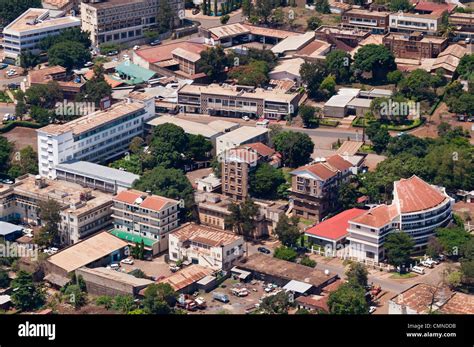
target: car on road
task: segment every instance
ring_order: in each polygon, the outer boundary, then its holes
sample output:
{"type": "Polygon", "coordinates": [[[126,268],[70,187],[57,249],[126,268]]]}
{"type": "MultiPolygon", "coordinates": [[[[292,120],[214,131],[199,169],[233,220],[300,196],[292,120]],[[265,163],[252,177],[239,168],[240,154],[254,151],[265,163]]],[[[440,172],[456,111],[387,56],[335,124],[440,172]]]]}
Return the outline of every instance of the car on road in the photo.
{"type": "Polygon", "coordinates": [[[244,121],[248,121],[251,119],[247,116],[243,116],[242,118],[244,121]]]}
{"type": "Polygon", "coordinates": [[[260,252],[266,254],[270,254],[271,252],[268,248],[264,247],[259,247],[257,248],[258,252],[260,252]]]}
{"type": "Polygon", "coordinates": [[[150,46],[156,46],[161,44],[161,40],[157,39],[153,41],[150,43],[150,46]]]}
{"type": "Polygon", "coordinates": [[[0,63],[0,70],[2,70],[8,67],[8,64],[2,63],[0,63]]]}
{"type": "Polygon", "coordinates": [[[94,63],[90,61],[86,63],[85,62],[84,67],[90,67],[94,65],[94,63]]]}
{"type": "Polygon", "coordinates": [[[109,56],[113,56],[118,54],[118,51],[116,50],[114,50],[109,52],[105,55],[109,56]]]}
{"type": "Polygon", "coordinates": [[[369,314],[373,314],[371,313],[375,312],[376,308],[376,306],[370,306],[369,309],[369,314]]]}

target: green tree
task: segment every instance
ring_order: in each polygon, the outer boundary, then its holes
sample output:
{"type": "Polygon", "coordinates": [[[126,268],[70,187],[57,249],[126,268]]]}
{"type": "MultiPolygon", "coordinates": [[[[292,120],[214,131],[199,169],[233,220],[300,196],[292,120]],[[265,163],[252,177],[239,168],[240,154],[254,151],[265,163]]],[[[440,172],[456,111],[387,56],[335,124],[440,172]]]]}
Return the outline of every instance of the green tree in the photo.
{"type": "Polygon", "coordinates": [[[114,302],[112,306],[113,309],[121,312],[125,314],[126,314],[136,309],[136,304],[132,295],[119,295],[114,298],[114,302]]]}
{"type": "Polygon", "coordinates": [[[388,48],[383,45],[368,44],[359,49],[354,56],[354,62],[353,66],[356,77],[361,77],[363,73],[369,73],[374,81],[384,81],[389,72],[396,70],[395,58],[392,52],[388,48]]]}
{"type": "Polygon", "coordinates": [[[222,16],[221,15],[220,20],[221,24],[223,25],[227,24],[228,20],[229,22],[230,16],[227,14],[226,14],[222,16]]]}
{"type": "Polygon", "coordinates": [[[383,152],[387,147],[390,141],[390,136],[386,128],[381,126],[380,122],[373,122],[368,125],[366,132],[373,145],[375,152],[379,154],[383,152]]]}
{"type": "Polygon", "coordinates": [[[221,45],[219,45],[216,47],[209,48],[201,52],[201,58],[198,63],[198,70],[203,72],[212,79],[218,79],[223,73],[225,68],[228,64],[226,55],[221,45]]]}
{"type": "Polygon", "coordinates": [[[88,32],[82,31],[80,27],[75,27],[73,28],[68,28],[62,31],[57,35],[50,35],[45,37],[40,41],[39,46],[41,50],[46,51],[54,45],[61,42],[68,41],[74,42],[82,44],[83,47],[87,49],[91,46],[91,42],[90,37],[88,32]]]}
{"type": "Polygon", "coordinates": [[[72,41],[63,41],[55,44],[50,48],[49,48],[47,53],[50,66],[57,65],[61,66],[69,70],[82,67],[85,63],[91,60],[91,52],[80,43],[72,41]]]}
{"type": "Polygon", "coordinates": [[[281,170],[274,167],[267,163],[260,163],[255,170],[252,171],[249,176],[249,181],[250,191],[252,195],[258,198],[269,199],[276,199],[278,196],[278,187],[287,182],[281,170]]]}
{"type": "Polygon", "coordinates": [[[434,258],[438,257],[443,251],[444,249],[443,245],[440,242],[437,237],[431,236],[428,240],[428,244],[427,246],[426,253],[429,257],[434,258]]]}
{"type": "Polygon", "coordinates": [[[365,288],[368,284],[368,272],[366,268],[362,263],[356,262],[352,262],[346,272],[346,275],[348,283],[353,286],[359,286],[363,288],[365,288]]]}
{"type": "Polygon", "coordinates": [[[75,308],[77,309],[85,305],[87,300],[86,294],[82,291],[79,285],[74,284],[72,285],[68,285],[64,293],[65,299],[65,300],[75,308]]]}
{"type": "Polygon", "coordinates": [[[311,159],[311,155],[314,149],[314,144],[309,136],[304,133],[288,131],[282,131],[273,138],[274,145],[276,150],[281,153],[283,166],[293,167],[293,168],[307,164],[311,159]]]}
{"type": "Polygon", "coordinates": [[[282,244],[286,246],[296,246],[297,241],[301,234],[298,225],[299,221],[297,217],[289,219],[286,214],[282,214],[279,219],[279,220],[275,229],[275,233],[282,244]]]}
{"type": "Polygon", "coordinates": [[[162,167],[156,167],[155,169],[145,172],[140,179],[134,182],[133,187],[136,189],[143,191],[150,191],[151,193],[173,199],[184,200],[186,218],[191,218],[194,205],[194,200],[193,189],[190,182],[181,170],[175,169],[169,169],[162,167]]]}
{"type": "Polygon", "coordinates": [[[422,69],[418,69],[409,73],[407,77],[400,82],[398,87],[400,92],[407,98],[418,101],[426,100],[431,101],[437,96],[434,90],[433,76],[428,72],[422,69]]]}
{"type": "Polygon", "coordinates": [[[326,97],[324,98],[329,98],[336,93],[336,82],[335,77],[331,74],[330,74],[321,82],[320,87],[320,92],[326,97]]]}
{"type": "Polygon", "coordinates": [[[104,295],[96,298],[95,303],[100,306],[103,306],[108,310],[112,308],[114,303],[114,299],[112,297],[105,295],[104,295]]]}
{"type": "Polygon", "coordinates": [[[52,199],[48,199],[40,202],[39,205],[39,209],[40,211],[39,216],[41,220],[42,226],[38,233],[35,234],[35,243],[36,243],[42,246],[57,245],[60,243],[59,236],[59,224],[61,220],[60,213],[61,209],[61,205],[57,201],[52,199]]]}
{"type": "Polygon", "coordinates": [[[410,256],[414,246],[414,241],[407,233],[403,232],[395,232],[388,235],[384,243],[384,248],[388,263],[396,267],[400,266],[400,270],[402,270],[402,265],[406,265],[410,260],[410,256]]]}
{"type": "Polygon", "coordinates": [[[337,199],[338,205],[344,209],[344,210],[355,207],[357,204],[357,199],[359,195],[358,191],[355,185],[349,182],[343,182],[343,183],[339,185],[338,190],[337,199]]]}
{"type": "Polygon", "coordinates": [[[24,311],[28,311],[35,310],[39,308],[44,304],[45,300],[45,296],[41,288],[33,282],[33,277],[30,273],[20,270],[18,273],[16,278],[12,281],[11,285],[13,289],[13,293],[11,297],[13,304],[17,309],[24,311]]]}
{"type": "Polygon", "coordinates": [[[157,18],[156,18],[158,30],[160,34],[165,33],[174,28],[174,23],[176,19],[175,14],[170,5],[169,1],[165,0],[159,0],[158,5],[157,18]]]}
{"type": "Polygon", "coordinates": [[[248,85],[257,87],[267,84],[269,80],[268,75],[270,71],[268,64],[264,61],[259,61],[255,60],[246,65],[240,65],[232,69],[230,73],[229,72],[229,77],[237,80],[238,84],[243,85],[248,85]]]}
{"type": "Polygon", "coordinates": [[[225,224],[229,227],[235,231],[240,235],[242,235],[246,238],[252,238],[255,230],[256,224],[255,218],[256,218],[259,212],[258,207],[251,199],[247,199],[246,201],[239,204],[233,203],[229,205],[228,210],[231,214],[225,218],[225,224]]]}
{"type": "Polygon", "coordinates": [[[307,127],[314,127],[319,125],[318,118],[316,118],[315,113],[316,115],[316,110],[314,107],[306,105],[301,105],[298,110],[298,113],[302,120],[304,125],[307,127]]]}
{"type": "Polygon", "coordinates": [[[312,16],[307,19],[307,28],[310,30],[315,30],[322,25],[322,21],[319,17],[315,16],[312,16]]]}
{"type": "Polygon", "coordinates": [[[412,6],[409,1],[410,0],[392,0],[389,2],[390,6],[390,10],[394,12],[403,11],[407,11],[411,10],[412,6]]]}
{"type": "Polygon", "coordinates": [[[263,313],[268,314],[287,314],[288,310],[292,305],[290,301],[288,293],[282,291],[278,293],[264,298],[261,303],[259,308],[263,313]]]}
{"type": "Polygon", "coordinates": [[[473,77],[474,75],[474,54],[467,54],[463,56],[459,62],[459,64],[456,69],[456,73],[465,79],[469,79],[473,77]]]}
{"type": "Polygon", "coordinates": [[[3,173],[7,171],[9,167],[9,159],[13,148],[12,146],[5,137],[0,136],[0,172],[4,172],[3,173]]]}
{"type": "Polygon", "coordinates": [[[455,257],[460,256],[461,248],[472,238],[469,232],[465,231],[464,227],[453,227],[451,228],[440,228],[435,230],[436,237],[443,249],[447,254],[455,257]]]}
{"type": "Polygon", "coordinates": [[[6,288],[8,287],[10,283],[10,279],[8,275],[8,271],[1,269],[0,270],[0,288],[6,288]]]}
{"type": "Polygon", "coordinates": [[[63,100],[64,96],[57,82],[51,81],[46,84],[38,85],[33,85],[26,91],[25,96],[26,101],[29,106],[36,106],[40,108],[47,109],[52,109],[55,107],[56,103],[63,100]]]}
{"type": "Polygon", "coordinates": [[[274,257],[283,260],[293,262],[296,260],[297,256],[297,252],[291,248],[284,246],[279,246],[281,247],[277,247],[274,251],[274,257]]]}
{"type": "Polygon", "coordinates": [[[329,295],[328,303],[330,314],[367,314],[369,309],[367,302],[365,298],[365,292],[363,288],[359,286],[354,286],[348,283],[345,283],[336,290],[329,295]]]}
{"type": "Polygon", "coordinates": [[[209,159],[211,152],[213,148],[212,142],[207,139],[202,135],[198,135],[188,134],[188,147],[186,152],[186,156],[190,159],[196,161],[200,161],[209,159]]]}
{"type": "Polygon", "coordinates": [[[316,11],[325,14],[329,14],[330,12],[330,7],[328,1],[329,0],[314,0],[314,3],[316,11]]]}
{"type": "Polygon", "coordinates": [[[35,67],[39,62],[39,57],[38,55],[34,55],[29,51],[25,52],[27,53],[22,53],[20,56],[20,65],[23,69],[27,69],[35,67]]]}
{"type": "Polygon", "coordinates": [[[106,82],[105,77],[105,72],[102,64],[96,64],[93,69],[95,75],[91,79],[87,81],[82,92],[76,96],[76,100],[79,101],[93,102],[97,108],[100,105],[101,100],[107,97],[111,98],[112,92],[112,87],[106,82]]]}
{"type": "Polygon", "coordinates": [[[36,175],[38,172],[38,159],[37,154],[30,145],[21,149],[18,154],[13,156],[12,164],[9,170],[9,176],[16,178],[27,173],[36,175]]]}
{"type": "Polygon", "coordinates": [[[254,10],[252,1],[250,0],[242,0],[242,14],[247,17],[250,17],[252,14],[254,10]]]}
{"type": "Polygon", "coordinates": [[[310,97],[317,99],[321,99],[322,97],[320,90],[320,86],[326,75],[328,75],[326,67],[324,63],[318,61],[310,63],[306,62],[302,64],[299,71],[303,82],[307,87],[307,91],[310,97]]]}
{"type": "Polygon", "coordinates": [[[336,79],[337,83],[348,82],[351,76],[350,66],[351,68],[352,59],[350,54],[342,50],[337,50],[337,49],[330,52],[326,57],[326,62],[328,73],[332,74],[336,79]]]}
{"type": "Polygon", "coordinates": [[[402,72],[399,70],[394,70],[396,71],[392,71],[387,74],[387,82],[395,84],[398,84],[403,78],[404,77],[402,72]]]}
{"type": "Polygon", "coordinates": [[[143,307],[146,313],[151,314],[167,314],[171,313],[171,307],[175,304],[177,297],[177,293],[173,289],[168,283],[159,283],[157,284],[152,284],[147,287],[144,293],[143,307]]]}

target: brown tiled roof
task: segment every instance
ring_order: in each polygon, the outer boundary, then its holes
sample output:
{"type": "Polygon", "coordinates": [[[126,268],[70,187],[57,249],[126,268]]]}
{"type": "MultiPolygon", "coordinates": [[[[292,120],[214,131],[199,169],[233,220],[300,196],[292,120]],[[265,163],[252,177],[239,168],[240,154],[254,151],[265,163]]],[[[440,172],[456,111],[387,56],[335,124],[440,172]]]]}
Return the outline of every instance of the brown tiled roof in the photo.
{"type": "Polygon", "coordinates": [[[453,314],[474,314],[474,295],[464,294],[465,293],[456,292],[441,309],[442,313],[453,314]]]}
{"type": "Polygon", "coordinates": [[[200,55],[201,51],[205,50],[208,47],[203,44],[183,41],[185,42],[179,42],[167,44],[139,50],[134,52],[136,54],[145,60],[150,63],[155,63],[159,62],[173,59],[173,53],[176,49],[180,48],[193,55],[200,55]]]}
{"type": "Polygon", "coordinates": [[[430,308],[433,310],[439,308],[434,305],[443,305],[451,297],[452,293],[448,288],[437,288],[431,285],[423,283],[419,283],[409,288],[391,299],[396,304],[405,306],[421,314],[430,312],[430,308]]]}
{"type": "MultiPolygon", "coordinates": [[[[213,270],[199,265],[194,264],[181,270],[167,278],[160,281],[160,283],[167,283],[171,285],[175,291],[178,291],[185,288],[190,285],[213,273],[213,270]]],[[[142,293],[140,290],[140,294],[144,293],[144,289],[142,293]]]]}
{"type": "Polygon", "coordinates": [[[394,182],[394,194],[396,193],[400,202],[400,209],[402,213],[409,213],[429,209],[437,206],[444,202],[448,197],[444,195],[441,191],[414,175],[408,179],[404,179],[394,182]]]}
{"type": "Polygon", "coordinates": [[[114,197],[114,201],[118,201],[133,205],[138,198],[142,198],[143,200],[140,205],[140,207],[155,211],[159,211],[165,207],[168,203],[172,203],[176,204],[178,201],[160,196],[156,195],[149,195],[143,192],[135,190],[127,190],[121,192],[116,196],[114,197]]]}
{"type": "Polygon", "coordinates": [[[189,240],[205,244],[214,247],[216,247],[230,244],[243,238],[240,236],[238,236],[230,232],[224,231],[206,226],[202,225],[198,225],[194,223],[187,223],[172,232],[172,235],[179,239],[181,241],[185,241],[189,240]]]}
{"type": "Polygon", "coordinates": [[[314,164],[305,166],[299,168],[292,172],[299,171],[307,171],[319,177],[324,180],[325,180],[329,179],[337,174],[337,169],[326,163],[318,163],[314,164]]]}
{"type": "Polygon", "coordinates": [[[244,146],[249,147],[256,151],[259,155],[266,157],[269,157],[275,153],[275,150],[271,148],[260,142],[256,142],[258,143],[253,143],[244,145],[244,146]]]}
{"type": "Polygon", "coordinates": [[[66,69],[60,66],[53,66],[51,67],[50,67],[38,70],[34,70],[30,71],[28,75],[29,81],[32,84],[39,84],[46,83],[52,80],[51,75],[60,74],[66,73],[66,69]]]}
{"type": "Polygon", "coordinates": [[[381,227],[387,224],[398,214],[397,209],[395,205],[387,205],[383,204],[372,208],[364,214],[360,216],[354,218],[350,221],[352,222],[365,225],[370,226],[377,228],[381,227]]]}
{"type": "Polygon", "coordinates": [[[137,199],[143,197],[144,193],[136,191],[128,190],[120,192],[116,197],[115,195],[114,200],[122,202],[129,204],[134,204],[137,199]]]}
{"type": "Polygon", "coordinates": [[[350,162],[344,159],[339,155],[335,155],[328,158],[327,159],[327,163],[328,163],[332,166],[341,171],[343,171],[347,170],[353,166],[350,162]]]}

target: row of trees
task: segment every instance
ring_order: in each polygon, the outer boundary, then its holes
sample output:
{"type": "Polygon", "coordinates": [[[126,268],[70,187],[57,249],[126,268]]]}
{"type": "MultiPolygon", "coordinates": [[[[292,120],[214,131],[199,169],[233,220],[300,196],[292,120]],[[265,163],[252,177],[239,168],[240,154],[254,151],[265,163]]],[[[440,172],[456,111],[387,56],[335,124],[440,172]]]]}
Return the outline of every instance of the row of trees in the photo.
{"type": "Polygon", "coordinates": [[[14,178],[16,178],[27,173],[32,174],[37,174],[38,172],[37,154],[30,145],[18,151],[14,151],[13,144],[9,142],[6,138],[0,136],[0,173],[5,173],[14,178]]]}

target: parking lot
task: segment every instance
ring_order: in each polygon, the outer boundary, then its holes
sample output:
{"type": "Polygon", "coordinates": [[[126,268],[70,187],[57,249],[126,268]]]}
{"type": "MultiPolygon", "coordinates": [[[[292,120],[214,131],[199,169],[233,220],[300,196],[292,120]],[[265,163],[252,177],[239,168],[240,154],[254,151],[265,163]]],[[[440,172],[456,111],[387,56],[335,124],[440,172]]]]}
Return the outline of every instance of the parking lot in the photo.
{"type": "Polygon", "coordinates": [[[218,287],[208,293],[200,292],[199,295],[205,299],[207,303],[207,308],[203,310],[200,310],[190,313],[195,314],[222,314],[226,313],[233,314],[245,314],[247,308],[251,307],[258,303],[264,294],[268,294],[264,290],[262,281],[254,281],[247,283],[242,283],[238,280],[234,280],[233,278],[228,278],[218,287]],[[231,293],[231,289],[235,287],[240,288],[247,288],[249,293],[246,297],[240,297],[236,296],[231,293]],[[217,292],[220,293],[227,294],[230,300],[227,304],[213,299],[213,293],[217,292]]]}

